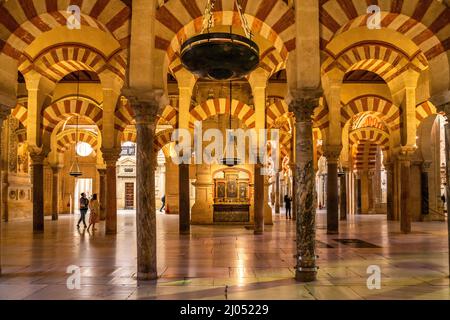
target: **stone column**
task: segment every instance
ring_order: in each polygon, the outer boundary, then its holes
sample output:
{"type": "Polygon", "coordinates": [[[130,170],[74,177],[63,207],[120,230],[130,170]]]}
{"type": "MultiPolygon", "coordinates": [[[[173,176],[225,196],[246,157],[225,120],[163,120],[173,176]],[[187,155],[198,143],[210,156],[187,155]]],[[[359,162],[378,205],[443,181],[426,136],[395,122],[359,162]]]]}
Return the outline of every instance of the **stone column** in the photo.
{"type": "Polygon", "coordinates": [[[327,234],[339,234],[339,202],[338,179],[338,163],[341,150],[341,146],[327,146],[325,152],[325,156],[327,159],[327,202],[327,234]]]}
{"type": "Polygon", "coordinates": [[[189,168],[189,164],[183,163],[179,165],[179,225],[179,230],[180,234],[190,234],[190,192],[189,168]]]}
{"type": "MultiPolygon", "coordinates": [[[[4,158],[3,157],[3,153],[6,151],[2,148],[2,131],[1,129],[3,125],[3,123],[9,113],[8,109],[4,110],[2,105],[0,105],[0,159],[4,158]]],[[[1,227],[2,222],[2,218],[0,214],[0,277],[2,273],[2,268],[1,249],[1,245],[2,247],[1,240],[1,233],[2,225],[1,227]]],[[[3,202],[3,199],[0,200],[3,202]]]]}
{"type": "Polygon", "coordinates": [[[51,167],[52,171],[52,220],[54,221],[58,220],[58,218],[60,210],[60,188],[61,190],[60,179],[59,174],[62,168],[61,166],[53,166],[51,167]]]}
{"type": "Polygon", "coordinates": [[[46,156],[45,153],[40,150],[30,150],[30,156],[32,163],[32,167],[33,175],[32,173],[33,195],[33,231],[36,233],[40,233],[44,232],[44,161],[46,156]]]}
{"type": "Polygon", "coordinates": [[[116,164],[120,156],[121,148],[112,148],[110,149],[102,149],[103,158],[105,162],[106,166],[106,203],[105,205],[106,215],[105,234],[117,234],[117,193],[116,164]]]}
{"type": "Polygon", "coordinates": [[[253,194],[254,200],[254,234],[257,235],[263,234],[264,230],[264,187],[265,177],[262,171],[265,167],[259,163],[255,165],[254,174],[254,196],[253,194]]]}
{"type": "Polygon", "coordinates": [[[411,225],[410,202],[410,183],[411,179],[410,176],[411,158],[411,154],[413,150],[407,147],[403,147],[398,156],[400,167],[400,179],[401,183],[400,190],[400,202],[401,207],[400,220],[401,232],[406,234],[411,232],[411,225]]]}
{"type": "Polygon", "coordinates": [[[156,126],[156,117],[158,109],[158,105],[157,101],[140,101],[132,98],[131,103],[135,113],[137,136],[137,207],[136,214],[137,236],[137,278],[140,280],[152,280],[157,278],[157,254],[155,192],[155,167],[157,154],[155,153],[153,144],[156,126]]]}
{"type": "Polygon", "coordinates": [[[429,184],[429,173],[431,166],[431,162],[426,161],[428,162],[423,162],[422,166],[421,179],[420,178],[421,184],[421,218],[424,220],[431,220],[430,213],[430,199],[429,184]]]}
{"type": "Polygon", "coordinates": [[[280,174],[277,170],[275,177],[275,213],[278,214],[280,213],[280,174]]]}
{"type": "Polygon", "coordinates": [[[316,235],[315,214],[316,216],[316,199],[313,145],[312,120],[313,113],[321,93],[320,91],[309,91],[305,90],[297,93],[290,105],[290,110],[294,112],[296,120],[295,126],[296,138],[296,156],[295,179],[297,183],[295,191],[297,217],[296,224],[297,260],[295,279],[298,281],[308,282],[316,280],[317,273],[315,247],[316,235]]]}
{"type": "Polygon", "coordinates": [[[340,220],[343,221],[347,220],[347,183],[348,169],[344,167],[344,172],[340,176],[340,220]]]}
{"type": "Polygon", "coordinates": [[[99,194],[100,214],[100,220],[102,221],[106,220],[106,201],[107,203],[106,196],[106,169],[98,169],[99,177],[99,194]]]}
{"type": "Polygon", "coordinates": [[[391,163],[386,163],[385,166],[387,178],[387,220],[390,221],[394,221],[395,219],[393,203],[394,199],[394,181],[393,164],[391,163]]]}
{"type": "Polygon", "coordinates": [[[290,167],[293,173],[294,173],[294,177],[292,181],[292,194],[291,192],[292,199],[292,201],[293,199],[291,208],[292,212],[292,218],[295,222],[297,219],[297,199],[295,195],[297,186],[297,183],[295,175],[296,169],[296,164],[294,163],[290,163],[290,167]]]}
{"type": "Polygon", "coordinates": [[[9,122],[7,118],[6,112],[1,112],[4,114],[0,114],[0,135],[2,135],[2,139],[0,142],[0,148],[5,150],[0,157],[1,164],[0,165],[0,194],[1,198],[0,205],[0,220],[4,219],[5,222],[9,221],[8,200],[9,181],[8,180],[8,167],[9,159],[8,161],[9,139],[9,122]]]}

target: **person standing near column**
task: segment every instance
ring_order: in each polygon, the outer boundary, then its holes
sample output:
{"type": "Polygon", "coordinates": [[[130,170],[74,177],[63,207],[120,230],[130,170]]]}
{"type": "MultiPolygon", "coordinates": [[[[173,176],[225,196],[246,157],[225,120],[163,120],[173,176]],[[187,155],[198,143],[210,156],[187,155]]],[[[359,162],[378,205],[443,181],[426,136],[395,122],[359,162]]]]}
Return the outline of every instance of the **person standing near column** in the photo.
{"type": "Polygon", "coordinates": [[[79,203],[80,205],[80,218],[77,224],[77,228],[81,227],[80,226],[80,223],[83,222],[85,228],[87,228],[87,226],[85,220],[86,215],[89,208],[89,201],[87,198],[85,193],[82,193],[81,196],[79,203]]]}
{"type": "Polygon", "coordinates": [[[284,197],[285,206],[286,214],[286,219],[291,219],[291,209],[292,197],[291,197],[286,194],[284,197]]]}

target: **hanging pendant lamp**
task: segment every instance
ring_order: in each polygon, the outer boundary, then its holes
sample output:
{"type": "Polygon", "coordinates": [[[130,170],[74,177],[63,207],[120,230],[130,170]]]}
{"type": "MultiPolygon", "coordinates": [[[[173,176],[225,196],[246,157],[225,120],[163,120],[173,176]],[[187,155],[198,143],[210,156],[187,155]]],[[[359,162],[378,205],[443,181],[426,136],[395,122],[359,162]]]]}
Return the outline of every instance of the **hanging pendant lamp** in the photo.
{"type": "Polygon", "coordinates": [[[232,26],[230,26],[230,32],[209,32],[214,25],[214,15],[213,11],[216,0],[208,0],[203,19],[203,29],[202,34],[190,38],[183,43],[181,49],[181,60],[184,67],[198,77],[217,81],[239,79],[244,77],[257,68],[260,60],[259,53],[259,47],[252,39],[252,35],[247,21],[238,0],[235,0],[235,4],[238,11],[245,36],[240,35],[233,33],[232,26]]]}
{"type": "MultiPolygon", "coordinates": [[[[233,157],[223,157],[225,158],[221,159],[221,163],[229,167],[233,167],[237,165],[241,164],[241,159],[240,159],[236,157],[232,158],[233,157]]],[[[232,130],[232,81],[230,81],[229,87],[230,97],[230,101],[229,120],[229,129],[232,130]]],[[[235,137],[233,135],[233,139],[227,139],[226,151],[230,148],[234,148],[235,137]],[[232,141],[233,141],[232,145],[230,146],[227,144],[232,141]]],[[[231,136],[231,131],[230,134],[231,136]]]]}
{"type": "MultiPolygon", "coordinates": [[[[83,174],[80,169],[78,158],[77,148],[79,140],[79,136],[78,132],[79,128],[79,117],[77,114],[76,123],[76,137],[75,148],[74,153],[75,151],[75,156],[70,169],[69,174],[71,176],[76,178],[82,176],[83,174]]],[[[79,88],[80,82],[79,73],[78,71],[77,84],[77,91],[76,102],[78,102],[79,98],[79,88]]]]}

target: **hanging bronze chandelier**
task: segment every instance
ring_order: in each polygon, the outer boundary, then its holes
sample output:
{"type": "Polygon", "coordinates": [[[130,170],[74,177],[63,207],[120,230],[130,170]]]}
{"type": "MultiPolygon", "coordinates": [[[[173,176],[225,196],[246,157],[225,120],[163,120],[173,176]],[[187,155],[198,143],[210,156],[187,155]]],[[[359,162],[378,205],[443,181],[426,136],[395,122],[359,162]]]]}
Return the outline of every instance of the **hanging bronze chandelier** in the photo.
{"type": "Polygon", "coordinates": [[[202,33],[191,38],[185,41],[181,48],[181,60],[184,67],[198,77],[219,81],[239,79],[247,75],[254,70],[259,64],[259,46],[251,39],[253,37],[241,7],[237,0],[235,1],[240,17],[245,36],[240,35],[233,33],[232,25],[229,32],[210,32],[214,25],[214,18],[213,11],[216,0],[208,0],[206,7],[204,16],[202,33]]]}

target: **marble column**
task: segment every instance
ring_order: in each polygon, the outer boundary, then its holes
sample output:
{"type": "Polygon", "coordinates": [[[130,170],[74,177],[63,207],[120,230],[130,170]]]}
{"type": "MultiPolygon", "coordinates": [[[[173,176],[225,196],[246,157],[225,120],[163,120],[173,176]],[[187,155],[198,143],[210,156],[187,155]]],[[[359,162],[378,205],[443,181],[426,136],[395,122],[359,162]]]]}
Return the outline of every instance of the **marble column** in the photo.
{"type": "Polygon", "coordinates": [[[450,275],[450,167],[449,162],[450,164],[450,122],[449,124],[450,118],[450,104],[447,104],[446,110],[447,122],[445,125],[445,144],[446,166],[446,194],[447,216],[447,224],[448,230],[447,228],[448,240],[448,259],[449,277],[450,275]]]}
{"type": "MultiPolygon", "coordinates": [[[[296,190],[297,186],[297,182],[295,176],[294,177],[292,180],[292,191],[290,195],[292,196],[292,204],[291,208],[292,212],[292,218],[295,222],[297,219],[297,199],[295,195],[296,190]]],[[[295,174],[296,170],[296,164],[294,163],[290,163],[291,172],[295,174]]]]}
{"type": "Polygon", "coordinates": [[[33,175],[32,173],[33,195],[32,194],[33,201],[33,231],[36,233],[40,233],[44,232],[44,162],[46,155],[41,151],[30,150],[30,156],[32,163],[32,167],[33,175]]]}
{"type": "Polygon", "coordinates": [[[257,235],[263,234],[264,230],[264,191],[265,177],[262,171],[264,169],[262,164],[256,164],[254,171],[254,196],[253,194],[254,200],[254,234],[257,235]]]}
{"type": "Polygon", "coordinates": [[[112,148],[110,149],[102,149],[103,158],[106,165],[106,203],[105,205],[106,215],[105,234],[117,234],[117,191],[116,164],[120,156],[121,148],[112,148]]]}
{"type": "Polygon", "coordinates": [[[338,179],[338,162],[341,150],[341,146],[326,146],[325,156],[327,159],[327,226],[327,234],[339,234],[339,202],[338,179]]]}
{"type": "Polygon", "coordinates": [[[296,93],[295,98],[290,104],[289,109],[295,113],[296,151],[296,156],[295,179],[297,184],[295,191],[297,217],[296,224],[297,261],[295,277],[297,281],[310,282],[316,280],[317,272],[315,247],[316,237],[316,226],[315,222],[316,210],[316,199],[313,145],[312,120],[313,113],[321,93],[320,91],[305,91],[307,90],[296,93]]]}
{"type": "Polygon", "coordinates": [[[340,176],[340,220],[343,221],[347,220],[347,189],[348,169],[344,167],[344,172],[340,176]]]}
{"type": "Polygon", "coordinates": [[[396,220],[395,219],[394,210],[394,202],[393,204],[394,198],[394,181],[393,164],[391,163],[386,163],[385,166],[387,178],[387,220],[392,221],[396,220]]]}
{"type": "Polygon", "coordinates": [[[102,221],[106,220],[106,173],[106,169],[98,169],[99,177],[99,194],[100,214],[100,220],[102,221]]]}
{"type": "Polygon", "coordinates": [[[179,180],[179,230],[180,234],[190,234],[190,195],[189,164],[183,163],[179,165],[179,176],[178,174],[179,180]]]}
{"type": "Polygon", "coordinates": [[[426,161],[428,162],[423,162],[422,166],[421,179],[420,178],[421,184],[421,218],[424,220],[430,219],[430,202],[429,181],[429,177],[431,165],[431,162],[426,161]]]}
{"type": "Polygon", "coordinates": [[[60,209],[60,187],[61,189],[60,180],[60,172],[62,168],[63,167],[57,166],[53,166],[51,167],[52,171],[52,220],[54,221],[58,220],[60,209]]]}
{"type": "MultiPolygon", "coordinates": [[[[3,106],[0,106],[0,159],[2,159],[3,154],[4,150],[2,146],[3,137],[1,127],[2,129],[3,123],[9,113],[9,111],[3,109],[3,106]]],[[[2,245],[1,240],[2,218],[0,214],[0,277],[2,273],[2,268],[1,249],[2,245]]],[[[3,203],[3,198],[1,200],[3,203]]]]}
{"type": "Polygon", "coordinates": [[[405,150],[398,156],[400,167],[400,179],[401,183],[400,190],[400,204],[401,208],[400,219],[401,232],[406,234],[411,232],[411,225],[410,202],[410,183],[411,179],[410,174],[411,161],[409,151],[405,150]]]}
{"type": "Polygon", "coordinates": [[[280,214],[280,174],[277,170],[275,177],[275,212],[276,214],[280,214]]]}
{"type": "Polygon", "coordinates": [[[137,236],[137,276],[138,280],[152,280],[157,279],[157,250],[156,227],[155,180],[156,156],[153,143],[155,134],[157,120],[156,117],[159,104],[155,101],[147,101],[143,102],[136,99],[130,100],[135,113],[137,136],[137,207],[136,214],[137,236]]]}
{"type": "MultiPolygon", "coordinates": [[[[1,199],[0,204],[0,220],[4,219],[5,222],[9,221],[8,194],[9,189],[8,172],[8,152],[5,152],[0,157],[1,164],[0,167],[0,195],[1,199]]],[[[9,149],[9,142],[8,144],[9,136],[9,122],[6,114],[2,114],[0,121],[3,123],[0,123],[0,135],[2,135],[2,141],[0,141],[0,148],[5,148],[6,151],[9,149]]]]}

